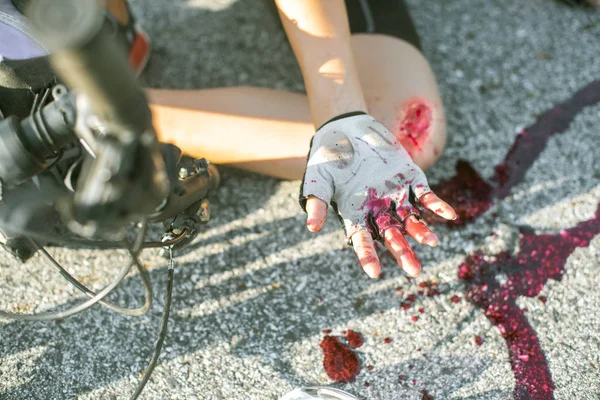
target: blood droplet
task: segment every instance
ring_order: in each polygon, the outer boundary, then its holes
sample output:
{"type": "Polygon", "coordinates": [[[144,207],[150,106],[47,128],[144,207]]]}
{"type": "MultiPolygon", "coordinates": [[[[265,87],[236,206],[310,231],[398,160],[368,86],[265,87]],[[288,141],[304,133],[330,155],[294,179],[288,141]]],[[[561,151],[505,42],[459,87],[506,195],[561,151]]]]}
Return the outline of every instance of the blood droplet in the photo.
{"type": "Polygon", "coordinates": [[[346,335],[348,342],[349,345],[354,348],[358,348],[362,346],[364,342],[364,340],[361,334],[351,330],[348,330],[346,335]]]}
{"type": "Polygon", "coordinates": [[[422,394],[421,400],[433,400],[433,396],[432,398],[424,388],[421,392],[422,394]]]}

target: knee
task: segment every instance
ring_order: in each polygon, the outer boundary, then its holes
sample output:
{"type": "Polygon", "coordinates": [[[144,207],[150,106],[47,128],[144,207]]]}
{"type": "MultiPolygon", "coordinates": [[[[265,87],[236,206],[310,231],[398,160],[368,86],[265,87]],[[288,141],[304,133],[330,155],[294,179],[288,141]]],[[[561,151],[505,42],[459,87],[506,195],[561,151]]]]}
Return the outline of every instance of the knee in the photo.
{"type": "Polygon", "coordinates": [[[405,41],[383,35],[363,35],[352,36],[355,60],[370,114],[387,126],[399,139],[402,144],[410,154],[417,165],[424,169],[431,167],[443,151],[446,141],[446,125],[443,107],[436,80],[427,60],[420,51],[405,41]]]}
{"type": "Polygon", "coordinates": [[[393,133],[399,138],[400,142],[410,155],[418,166],[424,170],[430,168],[438,159],[445,147],[446,141],[446,127],[444,111],[441,101],[435,101],[438,99],[430,99],[422,97],[414,97],[406,100],[403,104],[396,108],[391,128],[393,133]]]}

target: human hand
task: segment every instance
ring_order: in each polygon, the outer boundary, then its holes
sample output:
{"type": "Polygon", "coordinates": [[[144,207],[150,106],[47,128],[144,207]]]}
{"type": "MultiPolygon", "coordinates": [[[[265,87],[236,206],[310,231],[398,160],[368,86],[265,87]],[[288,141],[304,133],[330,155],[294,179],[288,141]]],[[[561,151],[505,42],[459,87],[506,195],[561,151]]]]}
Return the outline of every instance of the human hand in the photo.
{"type": "Polygon", "coordinates": [[[417,242],[431,246],[437,246],[438,238],[418,217],[418,209],[410,202],[411,190],[419,204],[443,218],[452,220],[457,217],[452,207],[438,197],[431,191],[424,173],[413,161],[394,135],[383,125],[367,114],[361,113],[351,113],[328,122],[317,131],[314,137],[300,194],[300,200],[308,215],[307,228],[313,232],[319,231],[326,220],[327,204],[331,202],[345,229],[347,238],[351,242],[365,272],[372,278],[378,277],[382,269],[375,247],[374,239],[382,241],[401,267],[411,276],[418,276],[422,268],[419,261],[404,237],[405,233],[414,238],[417,242]]]}

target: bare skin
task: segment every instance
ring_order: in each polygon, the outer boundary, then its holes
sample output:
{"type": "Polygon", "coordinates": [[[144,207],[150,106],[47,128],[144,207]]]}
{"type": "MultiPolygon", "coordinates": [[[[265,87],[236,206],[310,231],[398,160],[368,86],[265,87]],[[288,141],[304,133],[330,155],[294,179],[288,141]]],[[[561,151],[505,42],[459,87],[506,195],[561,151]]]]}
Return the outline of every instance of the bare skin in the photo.
{"type": "MultiPolygon", "coordinates": [[[[300,1],[282,0],[277,2],[283,22],[303,72],[308,96],[260,88],[244,87],[189,91],[149,90],[155,124],[161,140],[175,143],[191,155],[207,156],[216,164],[226,164],[287,179],[302,179],[310,141],[317,127],[331,118],[345,112],[361,110],[366,111],[383,123],[395,134],[419,167],[425,169],[432,165],[443,150],[446,138],[444,113],[434,77],[427,62],[418,50],[402,40],[382,35],[364,34],[349,36],[344,2],[339,0],[324,2],[313,0],[300,1]],[[425,105],[426,124],[414,124],[412,118],[420,112],[420,105],[425,105]]],[[[421,266],[399,228],[392,227],[384,232],[384,242],[401,267],[411,276],[419,275],[421,266]]],[[[352,236],[354,248],[364,270],[372,278],[379,276],[381,267],[371,235],[364,230],[352,236]]],[[[420,243],[432,246],[437,245],[438,237],[414,217],[408,217],[404,226],[406,233],[420,243]]],[[[327,203],[312,197],[307,204],[307,229],[318,232],[326,221],[327,203]]],[[[450,206],[430,192],[420,199],[422,204],[444,218],[454,219],[456,215],[450,206]]]]}
{"type": "MultiPolygon", "coordinates": [[[[190,155],[209,158],[215,164],[224,164],[284,179],[299,180],[303,177],[310,141],[315,132],[315,125],[312,120],[306,95],[264,88],[248,87],[229,87],[215,89],[193,90],[177,90],[149,89],[148,93],[151,103],[155,126],[162,141],[174,143],[190,155]],[[233,147],[231,143],[243,143],[233,147]]],[[[358,60],[356,66],[369,113],[398,135],[401,143],[409,150],[415,163],[423,169],[430,168],[443,151],[446,140],[446,127],[443,107],[434,76],[426,60],[420,52],[408,43],[388,36],[369,34],[356,34],[351,37],[352,50],[358,60]],[[413,141],[399,130],[399,120],[404,116],[403,107],[416,99],[430,105],[432,122],[426,137],[419,138],[422,142],[419,149],[414,149],[413,141]],[[403,79],[407,75],[412,79],[403,79]]]]}
{"type": "MultiPolygon", "coordinates": [[[[351,39],[344,2],[340,0],[324,2],[317,0],[305,0],[301,2],[293,0],[276,0],[283,24],[303,74],[308,96],[309,106],[315,127],[340,114],[355,111],[368,111],[351,44],[351,39]]],[[[421,268],[420,263],[398,227],[391,227],[384,232],[384,242],[395,258],[400,267],[413,276],[419,275],[421,268]]],[[[375,278],[380,274],[381,266],[371,234],[363,229],[352,236],[354,249],[364,270],[370,277],[375,278]]],[[[326,219],[327,203],[313,196],[307,199],[307,228],[313,232],[320,231],[326,219]]],[[[406,233],[422,244],[437,245],[437,237],[420,221],[413,217],[409,217],[405,224],[406,233]]],[[[442,217],[453,219],[457,216],[451,207],[432,193],[427,193],[419,199],[424,206],[442,217]]]]}

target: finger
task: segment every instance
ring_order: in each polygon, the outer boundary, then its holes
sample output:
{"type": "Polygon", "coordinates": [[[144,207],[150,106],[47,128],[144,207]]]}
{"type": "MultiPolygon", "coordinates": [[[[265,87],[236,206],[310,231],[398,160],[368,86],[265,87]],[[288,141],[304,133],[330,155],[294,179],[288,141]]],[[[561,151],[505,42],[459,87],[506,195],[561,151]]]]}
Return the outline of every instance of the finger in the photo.
{"type": "Polygon", "coordinates": [[[318,232],[322,227],[326,219],[327,215],[327,203],[316,197],[312,196],[307,199],[306,206],[306,210],[308,215],[307,220],[307,227],[309,231],[314,232],[318,232]]]}
{"type": "Polygon", "coordinates": [[[412,179],[411,187],[417,199],[421,198],[423,196],[431,191],[430,187],[427,180],[426,176],[421,169],[415,166],[414,170],[412,172],[412,179]]]}
{"type": "Polygon", "coordinates": [[[409,275],[416,278],[421,272],[421,265],[418,259],[410,247],[404,236],[398,227],[394,227],[387,229],[384,233],[385,245],[394,257],[401,268],[409,275]]]}
{"type": "Polygon", "coordinates": [[[418,242],[422,244],[427,245],[433,247],[437,246],[438,242],[438,238],[436,234],[429,229],[425,224],[417,219],[414,215],[411,215],[405,219],[404,225],[406,232],[418,242]]]}
{"type": "Polygon", "coordinates": [[[441,217],[449,220],[453,220],[457,219],[457,215],[454,209],[447,203],[441,199],[436,195],[432,191],[422,196],[419,201],[424,207],[430,210],[441,217]]]}
{"type": "Polygon", "coordinates": [[[351,237],[354,249],[359,259],[361,265],[366,274],[371,278],[376,278],[380,275],[381,267],[380,262],[376,252],[374,242],[370,233],[364,230],[360,230],[351,237]]]}

